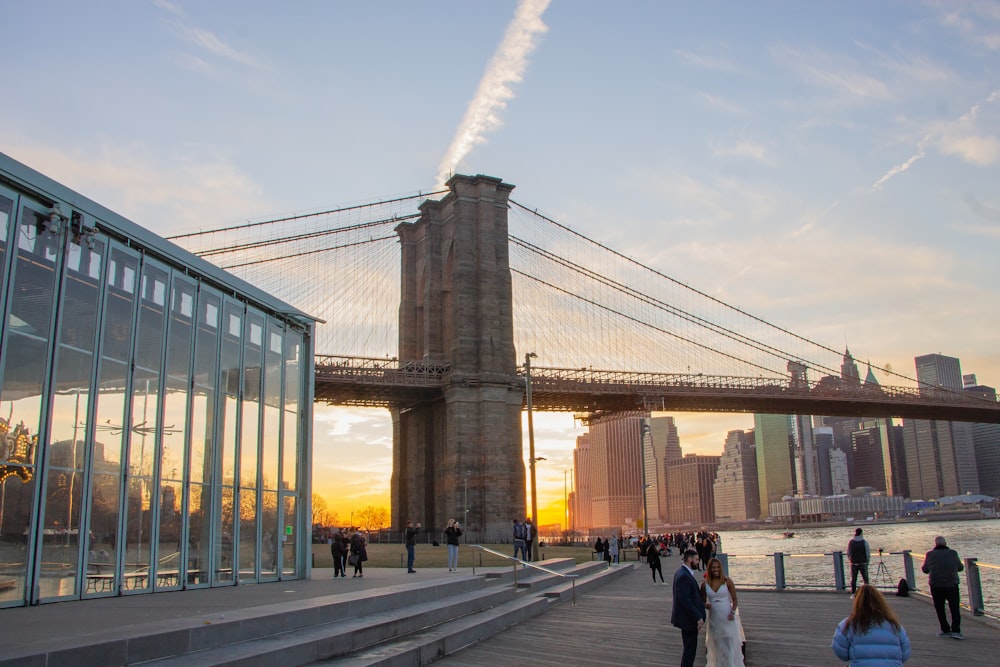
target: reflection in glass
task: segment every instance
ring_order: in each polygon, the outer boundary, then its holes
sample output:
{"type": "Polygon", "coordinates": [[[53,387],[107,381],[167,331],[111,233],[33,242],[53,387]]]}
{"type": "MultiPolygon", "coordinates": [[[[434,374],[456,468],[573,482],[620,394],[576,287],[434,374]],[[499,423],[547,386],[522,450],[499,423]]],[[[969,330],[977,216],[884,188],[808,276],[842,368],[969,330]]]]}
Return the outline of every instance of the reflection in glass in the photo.
{"type": "Polygon", "coordinates": [[[211,495],[204,484],[191,484],[189,488],[188,511],[188,534],[187,579],[188,585],[205,585],[209,583],[208,571],[211,566],[210,556],[211,540],[211,495]]]}
{"type": "Polygon", "coordinates": [[[288,331],[285,338],[284,358],[285,366],[285,415],[283,427],[282,450],[281,456],[282,464],[282,489],[289,490],[297,489],[298,470],[297,465],[299,444],[299,398],[301,394],[300,387],[302,380],[300,366],[302,351],[302,338],[300,333],[288,331]]]}
{"type": "Polygon", "coordinates": [[[291,576],[296,575],[297,567],[296,538],[297,514],[297,498],[292,494],[283,495],[283,507],[282,520],[283,524],[282,543],[282,571],[283,575],[291,576]]]}
{"type": "Polygon", "coordinates": [[[265,491],[262,495],[262,511],[260,515],[261,531],[261,578],[266,579],[274,579],[277,575],[277,549],[281,534],[278,523],[278,493],[274,491],[265,491]]]}
{"type": "Polygon", "coordinates": [[[233,535],[235,518],[234,505],[234,490],[232,486],[223,486],[221,494],[221,500],[220,531],[217,536],[215,544],[215,576],[214,581],[218,583],[229,583],[234,581],[233,559],[234,549],[233,535]]]}

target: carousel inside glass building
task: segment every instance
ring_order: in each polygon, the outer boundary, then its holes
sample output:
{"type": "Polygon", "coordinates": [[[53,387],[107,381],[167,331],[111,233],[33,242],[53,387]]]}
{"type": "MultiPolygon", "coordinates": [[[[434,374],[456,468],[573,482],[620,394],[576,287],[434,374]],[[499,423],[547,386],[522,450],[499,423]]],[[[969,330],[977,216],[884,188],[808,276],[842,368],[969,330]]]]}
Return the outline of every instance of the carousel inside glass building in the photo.
{"type": "Polygon", "coordinates": [[[308,566],[308,516],[312,398],[313,321],[309,316],[0,153],[0,472],[0,606],[19,606],[73,599],[179,590],[303,577],[308,566]]]}

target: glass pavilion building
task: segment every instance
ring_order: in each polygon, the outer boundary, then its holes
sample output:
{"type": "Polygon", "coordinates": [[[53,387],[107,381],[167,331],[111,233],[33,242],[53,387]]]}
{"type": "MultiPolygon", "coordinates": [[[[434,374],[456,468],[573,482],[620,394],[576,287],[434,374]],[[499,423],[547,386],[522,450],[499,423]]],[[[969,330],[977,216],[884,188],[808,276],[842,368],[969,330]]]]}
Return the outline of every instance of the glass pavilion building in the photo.
{"type": "Polygon", "coordinates": [[[0,567],[0,608],[64,600],[218,586],[304,577],[308,572],[314,320],[305,314],[0,153],[0,567]]]}

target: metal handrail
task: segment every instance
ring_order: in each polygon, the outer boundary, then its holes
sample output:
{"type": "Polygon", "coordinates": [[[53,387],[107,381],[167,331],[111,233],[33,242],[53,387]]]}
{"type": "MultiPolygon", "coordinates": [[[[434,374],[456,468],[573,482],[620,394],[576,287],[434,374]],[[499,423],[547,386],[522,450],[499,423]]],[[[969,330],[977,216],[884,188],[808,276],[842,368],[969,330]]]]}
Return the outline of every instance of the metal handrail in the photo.
{"type": "MultiPolygon", "coordinates": [[[[517,576],[517,564],[520,563],[524,567],[528,567],[570,580],[572,591],[572,605],[576,607],[575,579],[581,575],[563,573],[526,561],[517,558],[488,548],[481,545],[476,544],[470,546],[485,552],[513,561],[514,587],[516,591],[518,585],[517,576]]],[[[473,560],[473,574],[475,574],[475,565],[473,560]]]]}

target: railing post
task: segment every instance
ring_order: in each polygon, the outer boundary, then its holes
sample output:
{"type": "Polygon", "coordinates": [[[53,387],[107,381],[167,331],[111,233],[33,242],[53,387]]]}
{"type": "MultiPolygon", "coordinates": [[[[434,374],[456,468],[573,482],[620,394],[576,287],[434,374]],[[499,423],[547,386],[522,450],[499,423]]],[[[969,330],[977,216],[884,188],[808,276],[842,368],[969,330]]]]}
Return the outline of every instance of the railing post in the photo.
{"type": "Polygon", "coordinates": [[[717,553],[716,556],[719,560],[722,567],[723,573],[727,578],[729,575],[729,559],[728,554],[724,553],[717,553]]]}
{"type": "Polygon", "coordinates": [[[969,600],[970,606],[973,612],[974,616],[983,616],[985,613],[985,607],[977,558],[965,558],[965,568],[969,600]]]}
{"type": "Polygon", "coordinates": [[[774,559],[775,579],[775,589],[782,590],[786,588],[784,565],[783,559],[784,555],[783,552],[775,552],[773,555],[774,559]]]}
{"type": "Polygon", "coordinates": [[[835,590],[839,592],[846,590],[846,582],[843,556],[844,555],[842,551],[835,551],[831,554],[833,561],[833,569],[835,584],[835,590]]]}
{"type": "Polygon", "coordinates": [[[903,557],[905,577],[909,590],[916,590],[917,587],[912,553],[909,549],[899,552],[903,557]]]}

